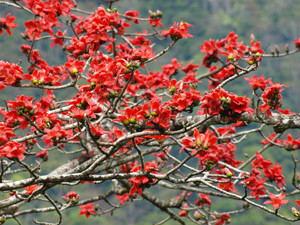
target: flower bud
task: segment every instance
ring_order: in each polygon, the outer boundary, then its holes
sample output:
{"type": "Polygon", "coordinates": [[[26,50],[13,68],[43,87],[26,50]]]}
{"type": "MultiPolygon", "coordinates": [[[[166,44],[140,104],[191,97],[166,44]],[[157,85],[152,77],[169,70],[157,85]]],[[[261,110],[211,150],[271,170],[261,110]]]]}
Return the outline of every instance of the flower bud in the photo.
{"type": "Polygon", "coordinates": [[[292,207],[292,212],[295,217],[300,217],[300,214],[298,210],[294,207],[292,207]]]}
{"type": "Polygon", "coordinates": [[[225,168],[225,173],[228,178],[231,178],[233,174],[232,173],[228,168],[225,168]]]}
{"type": "Polygon", "coordinates": [[[196,221],[200,220],[201,219],[205,219],[205,216],[198,211],[195,211],[193,216],[196,221]]]}
{"type": "Polygon", "coordinates": [[[276,54],[279,55],[280,51],[278,46],[276,45],[274,46],[276,54]]]}
{"type": "Polygon", "coordinates": [[[174,93],[176,92],[176,88],[174,87],[173,87],[169,89],[169,92],[173,94],[174,93]]]}
{"type": "Polygon", "coordinates": [[[288,55],[289,51],[289,45],[287,43],[285,47],[285,51],[288,55]]]}

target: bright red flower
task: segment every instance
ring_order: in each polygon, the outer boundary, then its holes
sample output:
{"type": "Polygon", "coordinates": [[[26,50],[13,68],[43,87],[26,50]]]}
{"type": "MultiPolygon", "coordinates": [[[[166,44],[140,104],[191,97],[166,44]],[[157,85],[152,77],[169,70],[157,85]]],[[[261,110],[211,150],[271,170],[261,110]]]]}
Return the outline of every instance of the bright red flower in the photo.
{"type": "Polygon", "coordinates": [[[163,70],[163,72],[169,76],[170,75],[174,75],[178,73],[178,69],[182,67],[181,66],[185,63],[181,63],[179,64],[176,58],[173,58],[171,62],[171,64],[165,65],[162,66],[163,70]]]}
{"type": "Polygon", "coordinates": [[[194,132],[194,141],[192,137],[184,137],[182,140],[183,147],[180,150],[180,152],[185,149],[188,148],[193,149],[193,152],[203,150],[207,150],[209,149],[216,150],[218,149],[216,145],[214,144],[217,142],[218,138],[214,136],[214,134],[207,129],[205,133],[200,133],[195,127],[194,132]]]}
{"type": "Polygon", "coordinates": [[[230,223],[231,219],[231,218],[230,214],[224,214],[219,216],[219,220],[214,224],[216,225],[221,225],[225,224],[230,223]]]}
{"type": "Polygon", "coordinates": [[[272,200],[267,200],[267,201],[263,203],[265,204],[272,204],[275,210],[279,209],[280,205],[287,204],[288,202],[288,200],[284,200],[285,196],[285,194],[283,193],[278,197],[277,197],[272,193],[270,193],[269,196],[271,199],[272,200]]]}
{"type": "Polygon", "coordinates": [[[276,110],[281,106],[281,101],[282,97],[280,93],[285,89],[280,89],[283,87],[289,87],[286,85],[282,85],[278,83],[274,83],[271,81],[269,81],[270,87],[266,87],[261,97],[263,98],[263,100],[264,104],[258,107],[262,112],[266,111],[267,115],[270,116],[271,114],[271,109],[273,110],[277,109],[276,110]]]}
{"type": "Polygon", "coordinates": [[[87,203],[89,204],[81,205],[80,206],[81,209],[79,215],[84,215],[87,217],[85,218],[89,218],[91,214],[92,214],[96,215],[96,211],[92,208],[94,208],[94,203],[87,203]]]}
{"type": "Polygon", "coordinates": [[[179,23],[174,22],[173,26],[169,28],[169,30],[162,31],[161,35],[164,36],[170,36],[172,40],[177,40],[182,38],[186,38],[193,37],[193,35],[187,33],[188,31],[188,27],[192,27],[194,26],[185,22],[182,21],[179,23]]]}
{"type": "Polygon", "coordinates": [[[5,146],[1,146],[0,149],[0,157],[5,157],[15,159],[19,159],[21,160],[25,158],[26,157],[22,154],[25,152],[25,146],[22,144],[18,143],[14,141],[11,141],[7,143],[6,142],[5,146]]]}
{"type": "Polygon", "coordinates": [[[221,88],[222,89],[215,89],[212,91],[207,93],[201,98],[202,104],[200,108],[203,108],[205,112],[213,116],[215,115],[219,115],[219,114],[224,117],[227,117],[231,119],[238,119],[241,115],[244,112],[248,112],[251,116],[254,111],[254,110],[249,107],[250,103],[250,100],[245,95],[244,97],[238,96],[232,93],[228,93],[228,92],[221,88]]]}
{"type": "Polygon", "coordinates": [[[13,23],[16,18],[17,17],[11,16],[13,17],[10,17],[10,13],[8,14],[7,14],[6,18],[0,18],[0,36],[5,32],[2,30],[6,30],[6,31],[10,36],[11,34],[11,32],[9,28],[16,28],[17,26],[18,25],[13,23]]]}
{"type": "Polygon", "coordinates": [[[64,36],[66,36],[66,31],[62,32],[61,30],[58,30],[56,34],[57,35],[53,35],[55,36],[51,38],[51,41],[53,41],[50,46],[51,47],[53,47],[58,44],[58,45],[63,46],[64,36]]]}
{"type": "Polygon", "coordinates": [[[65,63],[65,66],[71,74],[72,75],[77,75],[79,73],[83,73],[83,71],[84,61],[80,61],[72,59],[71,57],[67,57],[67,61],[69,62],[65,63]]]}
{"type": "Polygon", "coordinates": [[[75,192],[74,191],[70,191],[67,193],[68,194],[62,197],[65,202],[68,203],[71,201],[74,203],[78,203],[79,199],[79,195],[75,192]]]}
{"type": "Polygon", "coordinates": [[[37,153],[36,152],[36,157],[39,158],[41,158],[45,161],[49,160],[48,159],[48,150],[46,149],[41,151],[37,153]]]}
{"type": "Polygon", "coordinates": [[[296,204],[300,207],[300,200],[295,200],[296,204]]]}
{"type": "Polygon", "coordinates": [[[149,15],[148,20],[149,18],[149,24],[154,27],[158,27],[157,28],[160,26],[165,27],[161,22],[160,24],[161,17],[162,19],[163,13],[159,10],[155,11],[157,12],[151,12],[153,11],[149,10],[149,15]]]}
{"type": "Polygon", "coordinates": [[[255,90],[259,88],[262,90],[264,90],[266,87],[268,83],[271,79],[265,80],[265,76],[263,75],[259,78],[255,75],[251,78],[253,79],[245,77],[247,78],[244,79],[250,82],[248,83],[252,86],[251,89],[255,90]]]}
{"type": "Polygon", "coordinates": [[[291,135],[292,134],[288,134],[287,136],[287,140],[283,140],[279,142],[284,144],[284,148],[288,151],[297,150],[295,149],[300,149],[300,139],[293,139],[291,135]]]}
{"type": "Polygon", "coordinates": [[[278,163],[276,163],[273,168],[270,167],[263,170],[265,174],[264,176],[268,178],[269,178],[270,181],[275,181],[279,187],[280,189],[283,185],[287,185],[285,183],[285,179],[282,173],[282,167],[278,166],[278,163]]]}
{"type": "Polygon", "coordinates": [[[34,191],[38,189],[39,185],[35,184],[24,188],[26,192],[25,193],[25,194],[29,194],[29,195],[33,193],[34,191]]]}
{"type": "Polygon", "coordinates": [[[12,63],[6,62],[5,62],[1,60],[0,63],[0,81],[3,81],[5,85],[15,85],[19,83],[23,78],[23,72],[22,68],[18,65],[12,63]]]}
{"type": "Polygon", "coordinates": [[[122,204],[127,201],[128,201],[130,196],[126,193],[122,194],[124,195],[116,195],[116,198],[121,201],[120,202],[119,204],[122,204]]]}
{"type": "Polygon", "coordinates": [[[247,188],[251,190],[251,196],[256,196],[254,197],[258,200],[260,200],[260,195],[264,195],[265,193],[266,187],[265,189],[264,184],[266,180],[267,179],[262,178],[261,180],[257,175],[254,174],[256,173],[252,172],[256,170],[252,170],[251,176],[249,178],[245,179],[241,182],[240,183],[247,185],[247,188]]]}
{"type": "Polygon", "coordinates": [[[138,17],[139,13],[139,11],[127,11],[126,13],[125,11],[125,16],[128,16],[127,19],[134,22],[134,23],[139,24],[139,20],[138,19],[130,18],[128,17],[138,17]]]}
{"type": "Polygon", "coordinates": [[[199,206],[208,205],[210,208],[211,204],[211,201],[208,194],[204,194],[200,193],[199,192],[197,200],[195,200],[195,204],[199,206]]]}
{"type": "Polygon", "coordinates": [[[299,49],[300,49],[300,38],[295,40],[294,41],[295,47],[299,49]]]}
{"type": "Polygon", "coordinates": [[[4,123],[5,122],[0,122],[0,146],[2,146],[6,144],[9,140],[12,137],[17,136],[13,133],[13,129],[12,128],[8,128],[4,123]]]}
{"type": "MultiPolygon", "coordinates": [[[[148,186],[154,184],[156,181],[156,179],[149,178],[145,176],[140,176],[138,177],[134,177],[129,179],[130,183],[133,185],[129,193],[129,196],[132,196],[136,191],[140,196],[142,193],[142,189],[144,186],[148,186]]],[[[158,164],[154,161],[150,162],[146,162],[144,166],[144,172],[151,171],[150,174],[158,174],[156,170],[158,165],[156,165],[158,164]]],[[[130,172],[137,172],[141,170],[141,165],[137,166],[138,165],[134,165],[130,172]]]]}

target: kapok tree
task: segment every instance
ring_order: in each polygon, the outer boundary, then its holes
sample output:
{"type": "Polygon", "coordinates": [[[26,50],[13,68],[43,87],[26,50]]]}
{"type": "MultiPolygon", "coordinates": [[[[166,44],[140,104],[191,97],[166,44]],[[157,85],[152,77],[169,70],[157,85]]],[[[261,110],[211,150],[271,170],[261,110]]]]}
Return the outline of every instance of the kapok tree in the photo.
{"type": "MultiPolygon", "coordinates": [[[[0,224],[12,218],[22,224],[20,216],[33,213],[56,212],[57,223],[43,222],[33,219],[35,224],[62,224],[64,210],[78,210],[79,215],[98,216],[142,200],[149,202],[167,215],[159,224],[171,219],[183,224],[189,220],[197,224],[224,224],[231,221],[231,215],[255,207],[284,220],[293,222],[300,220],[300,178],[296,171],[299,160],[292,152],[300,150],[300,139],[293,139],[288,129],[300,129],[300,115],[282,108],[282,92],[286,86],[262,75],[246,76],[251,72],[257,70],[265,57],[284,57],[300,51],[300,39],[295,40],[295,50],[285,49],[285,53],[265,54],[260,42],[252,36],[248,44],[238,41],[238,35],[232,32],[221,40],[210,40],[201,45],[200,51],[205,54],[201,65],[209,70],[203,74],[198,73],[199,65],[191,63],[179,63],[175,57],[159,71],[151,71],[148,63],[158,60],[179,42],[183,44],[185,38],[192,38],[188,30],[194,26],[184,22],[176,22],[170,27],[164,26],[161,20],[163,15],[161,11],[150,12],[147,18],[141,18],[138,11],[128,11],[123,14],[112,7],[114,0],[106,0],[108,8],[101,6],[94,12],[80,11],[73,0],[23,0],[19,1],[1,1],[0,3],[20,9],[32,16],[31,20],[25,22],[25,30],[22,35],[23,41],[20,49],[29,63],[28,67],[15,59],[10,62],[0,60],[0,86],[2,91],[9,86],[16,89],[40,89],[41,96],[21,95],[6,102],[1,109],[0,136],[0,155],[1,159],[0,190],[7,195],[0,203],[0,224]],[[50,66],[45,58],[41,58],[35,43],[49,40],[51,47],[58,46],[66,56],[60,66],[50,66]],[[286,180],[282,173],[285,168],[265,157],[263,153],[272,147],[282,148],[282,154],[287,157],[292,154],[291,163],[294,167],[292,180],[286,180]],[[243,151],[235,146],[251,133],[257,133],[262,146],[245,161],[238,160],[234,155],[243,151]],[[244,80],[252,90],[252,96],[242,96],[226,91],[226,87],[235,79],[244,80]],[[241,202],[234,211],[215,211],[212,197],[241,202]],[[79,187],[96,184],[105,186],[96,196],[90,195],[85,191],[83,198],[79,187]],[[136,33],[127,33],[127,28],[143,22],[146,29],[136,33]],[[163,51],[156,53],[154,43],[163,40],[170,42],[163,51]],[[290,196],[291,212],[288,217],[279,211],[288,202],[285,196],[290,196]],[[60,185],[67,186],[65,196],[56,196],[51,194],[60,185]],[[168,188],[174,197],[166,200],[156,192],[168,188]],[[75,93],[67,99],[58,99],[55,94],[62,89],[67,93],[75,93]],[[51,171],[45,171],[44,167],[53,162],[61,164],[51,171]],[[265,134],[265,127],[273,127],[274,133],[269,136],[265,134]],[[47,205],[36,208],[38,200],[46,201],[47,205]],[[208,79],[209,89],[204,91],[202,86],[208,79]],[[69,161],[57,160],[63,155],[68,155],[69,161]],[[285,188],[286,183],[291,183],[292,187],[285,188]]],[[[17,26],[13,15],[8,14],[5,18],[0,18],[0,35],[10,35],[17,26]]]]}

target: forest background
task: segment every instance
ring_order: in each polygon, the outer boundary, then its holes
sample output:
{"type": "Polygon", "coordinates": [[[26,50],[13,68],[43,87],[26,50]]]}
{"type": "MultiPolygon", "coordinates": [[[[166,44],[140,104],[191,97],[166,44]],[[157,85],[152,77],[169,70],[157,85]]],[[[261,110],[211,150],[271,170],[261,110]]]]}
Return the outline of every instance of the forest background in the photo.
{"type": "MultiPolygon", "coordinates": [[[[151,65],[151,71],[161,70],[161,65],[169,64],[172,58],[176,57],[178,61],[188,63],[193,59],[195,64],[201,64],[203,55],[200,51],[200,45],[210,38],[215,39],[225,38],[232,30],[239,35],[239,40],[249,43],[251,33],[255,35],[257,41],[261,41],[263,50],[267,53],[273,52],[276,44],[283,53],[286,43],[293,47],[293,40],[300,36],[300,0],[275,0],[271,1],[255,0],[248,1],[244,0],[203,0],[199,1],[189,0],[121,0],[113,5],[122,13],[128,10],[140,10],[140,17],[148,17],[148,10],[155,11],[159,8],[164,14],[162,21],[167,27],[172,25],[174,21],[184,21],[195,26],[189,32],[195,37],[191,39],[182,40],[174,48],[151,65]]],[[[298,54],[282,58],[264,59],[259,69],[248,76],[265,74],[267,78],[271,77],[278,82],[290,86],[282,93],[284,106],[294,112],[300,112],[300,58],[298,54]]],[[[114,214],[101,217],[91,217],[87,219],[83,216],[78,216],[79,209],[73,208],[64,213],[64,224],[78,225],[85,224],[94,225],[98,224],[115,225],[124,224],[125,220],[127,225],[152,224],[164,217],[164,213],[152,208],[150,204],[139,203],[117,210],[114,214]]],[[[4,17],[9,13],[17,17],[16,21],[18,28],[14,30],[12,36],[5,35],[0,38],[0,60],[6,60],[17,63],[22,57],[19,40],[19,36],[24,28],[23,21],[29,20],[29,15],[10,7],[0,5],[0,17],[4,17]]],[[[264,214],[255,209],[250,209],[242,214],[233,215],[232,224],[256,225],[265,224],[279,225],[292,224],[284,221],[280,221],[274,216],[264,214]]],[[[58,47],[50,48],[46,41],[36,42],[36,48],[40,49],[41,58],[46,58],[48,63],[54,65],[62,64],[65,58],[58,47]]],[[[273,149],[266,154],[266,158],[270,158],[274,162],[278,161],[283,168],[292,169],[292,165],[287,165],[289,155],[281,153],[279,148],[273,149]]],[[[233,92],[238,95],[247,93],[251,94],[248,83],[244,79],[239,79],[227,87],[227,91],[233,92]]],[[[247,140],[239,144],[240,152],[251,154],[256,150],[259,144],[255,135],[250,135],[247,140]]],[[[77,0],[78,7],[87,11],[92,11],[102,4],[106,5],[100,1],[77,0]]],[[[235,202],[219,199],[213,199],[216,209],[230,210],[235,208],[235,202]]],[[[4,101],[23,94],[23,90],[13,92],[8,88],[1,92],[0,100],[4,101]]],[[[48,169],[54,168],[56,163],[60,165],[63,158],[58,159],[53,155],[49,155],[48,169]]],[[[88,190],[88,195],[99,192],[97,185],[87,184],[81,190],[88,190]]],[[[26,95],[40,95],[40,91],[36,89],[28,89],[26,95]]],[[[291,172],[283,171],[287,181],[291,180],[291,172]]],[[[55,195],[62,196],[66,193],[63,186],[55,195]]],[[[63,99],[73,94],[63,92],[59,96],[63,99]]],[[[24,224],[32,224],[31,217],[23,219],[24,224]]],[[[140,32],[149,27],[142,27],[147,24],[142,24],[137,28],[140,32]]],[[[156,44],[163,49],[164,41],[156,44]]],[[[299,138],[300,133],[294,132],[295,138],[299,138]]],[[[206,68],[200,67],[200,72],[206,72],[206,68]]],[[[203,83],[202,93],[208,87],[203,83]]],[[[10,219],[9,224],[17,224],[10,219]]],[[[168,193],[163,192],[159,194],[166,196],[168,193]]],[[[237,155],[242,159],[244,154],[237,155]]]]}

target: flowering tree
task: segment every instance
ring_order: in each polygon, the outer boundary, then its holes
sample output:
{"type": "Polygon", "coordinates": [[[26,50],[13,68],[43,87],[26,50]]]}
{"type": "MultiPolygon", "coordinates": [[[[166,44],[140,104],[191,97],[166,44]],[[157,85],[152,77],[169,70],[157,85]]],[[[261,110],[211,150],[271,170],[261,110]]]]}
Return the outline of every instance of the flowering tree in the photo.
{"type": "MultiPolygon", "coordinates": [[[[295,40],[295,49],[290,51],[288,45],[283,53],[265,54],[260,43],[253,35],[247,45],[238,40],[238,35],[232,32],[222,39],[205,41],[200,47],[200,51],[205,54],[201,65],[209,70],[203,74],[198,73],[199,64],[189,63],[179,63],[174,57],[170,64],[162,66],[162,71],[152,72],[149,63],[158,60],[179,42],[192,37],[188,30],[194,26],[185,22],[176,22],[170,27],[163,26],[162,19],[163,13],[149,11],[148,18],[141,18],[138,11],[128,11],[123,14],[112,7],[114,0],[106,0],[108,8],[101,6],[94,12],[89,13],[78,9],[74,0],[44,0],[0,1],[32,15],[32,20],[26,21],[21,50],[30,65],[26,68],[22,63],[0,61],[0,88],[35,88],[41,90],[42,97],[21,95],[8,101],[1,109],[0,136],[0,155],[1,159],[0,190],[8,195],[0,203],[0,224],[11,218],[20,223],[19,215],[56,211],[58,219],[56,223],[44,222],[33,219],[35,224],[61,224],[64,210],[72,209],[87,217],[101,215],[141,200],[149,202],[166,214],[166,218],[158,224],[171,220],[184,224],[189,220],[197,224],[224,224],[231,221],[231,215],[255,207],[280,218],[291,222],[300,220],[300,198],[293,198],[291,216],[279,213],[280,206],[289,202],[284,197],[300,195],[300,177],[297,173],[298,158],[292,154],[291,163],[294,168],[292,180],[286,180],[281,171],[285,169],[262,154],[273,146],[283,149],[286,154],[300,149],[300,139],[293,139],[288,129],[300,129],[300,116],[282,107],[282,92],[286,86],[262,75],[247,76],[251,72],[257,70],[265,57],[285,57],[300,51],[300,38],[295,40]],[[51,39],[50,47],[59,46],[66,56],[65,62],[58,66],[51,66],[40,55],[34,43],[51,39]],[[234,156],[237,151],[236,145],[251,133],[257,133],[261,139],[261,147],[245,161],[240,161],[234,156]],[[252,96],[242,96],[226,91],[226,86],[236,79],[245,79],[252,91],[252,96]],[[87,182],[111,188],[97,195],[82,198],[76,188],[87,182]],[[213,197],[236,200],[240,202],[236,211],[214,211],[213,197]],[[41,173],[45,164],[56,159],[48,157],[48,152],[55,152],[56,158],[66,154],[70,159],[45,174],[41,173]],[[172,199],[161,199],[153,188],[176,190],[172,199]],[[76,95],[64,100],[57,99],[56,94],[61,89],[76,91],[76,95]],[[51,192],[59,185],[66,185],[69,189],[64,196],[52,196],[51,192]],[[127,28],[143,22],[146,29],[136,33],[128,33],[127,28]],[[161,52],[155,53],[155,43],[164,40],[169,42],[161,52]],[[105,201],[111,207],[98,211],[95,203],[105,201]],[[45,200],[48,205],[35,208],[30,203],[45,200]],[[266,136],[264,131],[265,127],[273,127],[274,133],[266,136]],[[209,89],[204,91],[202,85],[208,79],[209,89]],[[293,189],[285,187],[287,182],[292,183],[293,189]],[[22,173],[22,179],[15,179],[17,173],[22,173]],[[256,128],[248,127],[249,123],[256,124],[256,128]],[[264,205],[272,203],[273,209],[264,205]]],[[[0,18],[0,35],[11,35],[16,26],[13,15],[8,14],[5,18],[0,18]]]]}

